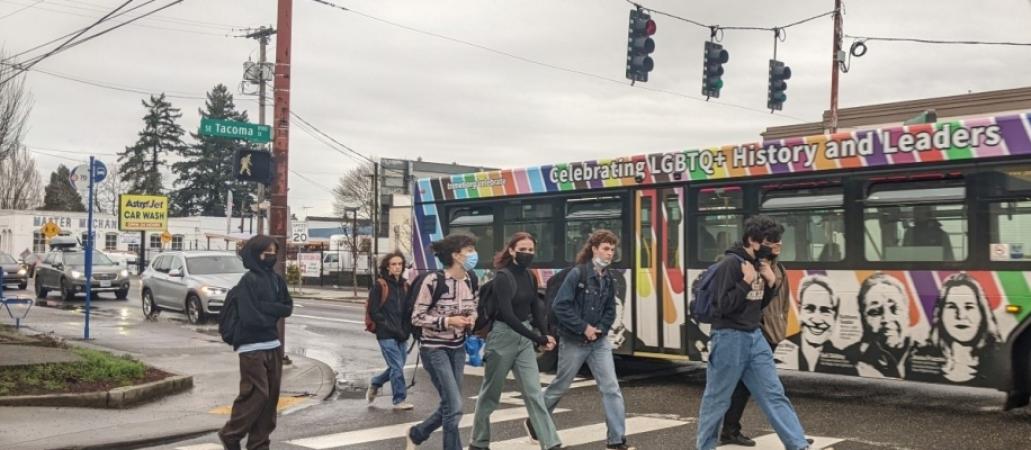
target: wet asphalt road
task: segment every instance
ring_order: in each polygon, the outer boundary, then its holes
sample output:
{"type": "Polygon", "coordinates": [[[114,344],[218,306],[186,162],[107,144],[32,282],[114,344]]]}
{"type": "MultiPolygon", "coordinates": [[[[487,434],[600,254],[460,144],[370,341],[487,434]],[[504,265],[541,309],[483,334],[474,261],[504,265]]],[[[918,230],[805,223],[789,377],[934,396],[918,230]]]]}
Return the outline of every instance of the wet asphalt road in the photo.
{"type": "MultiPolygon", "coordinates": [[[[992,390],[783,372],[784,383],[809,436],[821,437],[818,442],[835,442],[828,447],[839,450],[892,449],[1031,449],[1031,410],[1000,411],[1004,395],[992,390]]],[[[404,448],[404,424],[424,419],[437,405],[437,396],[424,371],[420,368],[408,399],[417,406],[414,411],[396,412],[389,409],[389,388],[370,407],[363,398],[370,374],[383,367],[374,338],[364,331],[362,305],[298,299],[294,317],[288,320],[287,352],[301,354],[324,361],[338,372],[338,391],[334,400],[281,417],[272,448],[342,448],[380,450],[404,448]],[[313,436],[322,440],[300,441],[313,436]]],[[[628,413],[630,441],[641,449],[694,449],[699,402],[704,386],[704,366],[632,360],[618,363],[628,413]]],[[[569,410],[554,414],[563,439],[575,449],[604,448],[604,418],[596,388],[587,381],[583,387],[572,389],[559,406],[569,410]]],[[[93,321],[143,321],[137,283],[127,302],[104,298],[95,301],[93,321]]],[[[525,409],[517,404],[502,404],[494,418],[492,442],[512,440],[525,441],[519,418],[525,409]]],[[[783,448],[772,435],[772,430],[756,406],[750,404],[743,420],[745,434],[761,438],[760,449],[783,448]]],[[[463,382],[466,415],[470,417],[481,378],[470,368],[463,382]]],[[[169,449],[215,449],[213,435],[157,447],[169,449]]],[[[158,320],[190,326],[180,314],[163,312],[158,320]]],[[[51,296],[48,307],[81,309],[82,301],[66,304],[51,296]]],[[[420,448],[441,448],[440,432],[420,448]]],[[[527,444],[493,444],[492,448],[535,448],[527,444]]],[[[214,325],[195,327],[199,333],[214,333],[214,325]]],[[[470,428],[464,427],[463,442],[468,443],[470,428]]],[[[516,393],[514,381],[504,391],[516,393]]],[[[518,394],[511,399],[518,404],[518,394]]]]}

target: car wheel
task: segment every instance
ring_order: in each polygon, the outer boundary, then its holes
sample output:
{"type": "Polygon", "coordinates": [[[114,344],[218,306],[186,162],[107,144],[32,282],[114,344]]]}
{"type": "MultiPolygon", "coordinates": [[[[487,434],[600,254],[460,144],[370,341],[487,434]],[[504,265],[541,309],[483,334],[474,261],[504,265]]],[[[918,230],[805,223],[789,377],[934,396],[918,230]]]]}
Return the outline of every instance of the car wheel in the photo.
{"type": "Polygon", "coordinates": [[[61,282],[62,300],[69,301],[74,300],[75,295],[75,291],[73,287],[69,285],[65,279],[62,279],[61,282]]]}
{"type": "Polygon", "coordinates": [[[129,289],[123,289],[115,292],[116,299],[120,300],[124,300],[128,299],[129,289]]]}
{"type": "Polygon", "coordinates": [[[206,320],[207,316],[203,309],[200,299],[196,294],[190,294],[186,300],[185,310],[188,321],[192,324],[202,324],[206,320]]]}
{"type": "Polygon", "coordinates": [[[157,317],[161,309],[156,305],[152,293],[149,289],[143,291],[142,296],[142,308],[145,318],[149,319],[153,319],[157,317]]]}
{"type": "Polygon", "coordinates": [[[35,283],[36,299],[45,299],[47,295],[47,289],[43,287],[42,279],[38,277],[35,278],[35,283]]]}

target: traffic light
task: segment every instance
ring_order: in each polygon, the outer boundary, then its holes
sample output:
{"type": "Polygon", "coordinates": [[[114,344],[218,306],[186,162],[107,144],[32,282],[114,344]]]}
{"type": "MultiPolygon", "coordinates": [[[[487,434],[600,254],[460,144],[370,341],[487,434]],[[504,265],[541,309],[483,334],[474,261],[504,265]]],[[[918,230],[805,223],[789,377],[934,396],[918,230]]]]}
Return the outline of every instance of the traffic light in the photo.
{"type": "Polygon", "coordinates": [[[729,61],[729,53],[724,49],[722,45],[709,41],[705,41],[704,57],[703,78],[702,95],[718,98],[723,84],[722,76],[724,73],[723,65],[729,61]]]}
{"type": "Polygon", "coordinates": [[[790,79],[791,75],[790,67],[786,66],[783,62],[772,59],[769,62],[768,107],[771,111],[776,110],[782,110],[783,104],[786,100],[786,94],[787,84],[785,80],[790,79]]]}
{"type": "Polygon", "coordinates": [[[273,181],[274,175],[274,167],[271,153],[263,150],[240,149],[234,154],[233,174],[235,179],[241,181],[249,181],[261,183],[268,185],[273,181]]]}
{"type": "Polygon", "coordinates": [[[627,53],[626,78],[632,81],[648,82],[648,74],[654,67],[654,63],[650,55],[655,49],[655,43],[651,37],[656,31],[656,23],[641,8],[630,10],[627,53]]]}

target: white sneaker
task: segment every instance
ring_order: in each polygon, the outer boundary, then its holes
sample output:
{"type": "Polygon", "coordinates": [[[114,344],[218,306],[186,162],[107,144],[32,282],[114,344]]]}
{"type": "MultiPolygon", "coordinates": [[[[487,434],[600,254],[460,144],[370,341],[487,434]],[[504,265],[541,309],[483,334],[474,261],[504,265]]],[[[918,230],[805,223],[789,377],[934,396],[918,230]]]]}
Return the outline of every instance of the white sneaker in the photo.
{"type": "Polygon", "coordinates": [[[414,405],[410,403],[404,402],[400,403],[393,406],[393,410],[398,411],[405,411],[414,409],[414,405]]]}
{"type": "Polygon", "coordinates": [[[367,390],[366,394],[366,398],[369,404],[373,403],[376,397],[378,396],[380,388],[370,385],[367,390]]]}
{"type": "Polygon", "coordinates": [[[410,435],[410,434],[412,430],[413,429],[409,428],[406,433],[406,445],[405,449],[408,450],[416,450],[418,446],[412,439],[410,435]]]}

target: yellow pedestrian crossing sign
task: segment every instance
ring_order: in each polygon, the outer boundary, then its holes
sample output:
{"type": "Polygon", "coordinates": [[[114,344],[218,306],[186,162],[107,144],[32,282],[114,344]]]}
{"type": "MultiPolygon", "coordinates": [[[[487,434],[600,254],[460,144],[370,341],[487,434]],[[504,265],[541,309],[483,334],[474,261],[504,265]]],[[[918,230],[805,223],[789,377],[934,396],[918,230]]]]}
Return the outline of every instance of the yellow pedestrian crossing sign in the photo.
{"type": "Polygon", "coordinates": [[[52,222],[48,222],[41,228],[41,233],[48,239],[52,238],[60,233],[60,227],[56,223],[52,222]]]}

